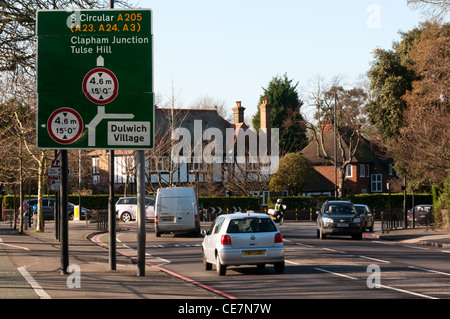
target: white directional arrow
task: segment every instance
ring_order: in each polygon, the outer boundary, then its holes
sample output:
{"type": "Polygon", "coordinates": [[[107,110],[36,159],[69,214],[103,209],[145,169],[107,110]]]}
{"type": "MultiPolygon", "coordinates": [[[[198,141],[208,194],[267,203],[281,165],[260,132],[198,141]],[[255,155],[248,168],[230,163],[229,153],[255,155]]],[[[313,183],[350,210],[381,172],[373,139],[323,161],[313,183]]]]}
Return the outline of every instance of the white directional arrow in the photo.
{"type": "Polygon", "coordinates": [[[95,140],[96,128],[99,123],[104,119],[132,119],[134,118],[134,114],[106,114],[105,111],[105,107],[103,106],[98,106],[98,113],[86,127],[88,130],[88,145],[91,146],[95,146],[95,140]]]}

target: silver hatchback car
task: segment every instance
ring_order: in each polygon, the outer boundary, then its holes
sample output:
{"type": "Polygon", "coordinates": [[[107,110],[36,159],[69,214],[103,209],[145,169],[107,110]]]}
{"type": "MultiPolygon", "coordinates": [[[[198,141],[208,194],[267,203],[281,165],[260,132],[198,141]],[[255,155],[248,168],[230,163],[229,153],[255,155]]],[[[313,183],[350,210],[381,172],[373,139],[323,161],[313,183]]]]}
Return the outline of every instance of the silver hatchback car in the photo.
{"type": "Polygon", "coordinates": [[[282,236],[278,228],[269,215],[253,213],[234,213],[236,214],[219,215],[208,231],[203,230],[204,239],[202,244],[203,262],[205,270],[211,270],[214,263],[219,275],[225,275],[227,266],[236,265],[256,265],[259,269],[263,269],[266,264],[274,264],[275,273],[283,273],[285,268],[284,255],[285,251],[282,236]]]}
{"type": "MultiPolygon", "coordinates": [[[[136,219],[137,205],[137,197],[122,197],[115,203],[116,211],[116,218],[120,219],[124,222],[128,222],[136,219]]],[[[146,219],[155,219],[155,212],[154,207],[155,203],[155,199],[150,197],[146,197],[145,200],[146,219]]]]}

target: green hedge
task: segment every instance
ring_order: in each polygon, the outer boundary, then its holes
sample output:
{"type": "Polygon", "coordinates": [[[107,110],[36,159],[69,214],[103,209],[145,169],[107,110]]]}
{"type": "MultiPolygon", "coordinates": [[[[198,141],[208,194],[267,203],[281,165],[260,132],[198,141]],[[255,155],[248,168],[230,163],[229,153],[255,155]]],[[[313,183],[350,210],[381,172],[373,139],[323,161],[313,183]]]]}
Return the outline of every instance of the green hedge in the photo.
{"type": "MultiPolygon", "coordinates": [[[[349,200],[356,204],[363,204],[367,205],[372,209],[380,210],[389,208],[389,199],[391,204],[391,209],[399,208],[403,208],[404,193],[387,194],[382,193],[380,194],[361,194],[348,196],[343,200],[349,200]]],[[[335,197],[323,197],[269,197],[269,207],[273,207],[275,204],[278,198],[283,198],[283,204],[286,205],[288,210],[300,210],[319,209],[323,202],[327,200],[333,200],[335,197]]],[[[432,196],[428,194],[414,194],[414,205],[425,204],[433,204],[432,196]]],[[[407,207],[410,208],[412,204],[412,194],[407,194],[407,207]]]]}
{"type": "MultiPolygon", "coordinates": [[[[252,210],[259,211],[260,207],[260,197],[240,197],[236,196],[228,197],[206,197],[200,196],[199,200],[199,204],[205,208],[214,207],[221,207],[225,212],[228,208],[231,212],[234,207],[240,207],[244,210],[252,210]]],[[[83,207],[90,209],[107,209],[109,196],[107,193],[102,195],[81,195],[81,203],[83,207]]],[[[10,195],[3,196],[3,204],[5,208],[14,208],[14,196],[10,195]]],[[[68,195],[68,201],[76,205],[79,203],[79,195],[68,195]]],[[[19,207],[19,197],[16,195],[16,207],[19,207]]],[[[25,196],[25,199],[38,197],[35,194],[30,196],[25,196]]],[[[123,196],[115,194],[116,201],[123,196]]],[[[43,197],[54,197],[54,195],[47,195],[43,197]]],[[[137,195],[129,195],[133,197],[137,195]]]]}
{"type": "MultiPolygon", "coordinates": [[[[241,197],[237,196],[223,197],[212,197],[200,196],[199,203],[203,208],[216,207],[220,207],[224,210],[228,209],[232,211],[234,207],[239,207],[244,210],[252,210],[259,211],[261,202],[260,197],[241,197]]],[[[325,200],[334,198],[326,197],[270,197],[268,201],[268,208],[274,207],[277,199],[282,198],[283,204],[287,205],[288,210],[301,210],[318,209],[325,200]]],[[[389,194],[361,194],[349,196],[346,199],[359,204],[366,204],[372,209],[387,209],[389,206],[389,194]]],[[[82,195],[81,203],[83,207],[90,209],[107,209],[109,196],[107,193],[102,195],[82,195]]],[[[403,208],[403,193],[390,194],[391,208],[403,208]]],[[[431,195],[423,194],[414,194],[414,205],[423,204],[432,204],[433,200],[431,195]]],[[[2,198],[3,208],[14,208],[14,196],[7,195],[2,198]]],[[[69,195],[68,201],[77,205],[79,201],[79,195],[69,195]]],[[[411,207],[412,201],[412,195],[407,193],[407,208],[411,207]]],[[[16,195],[16,207],[19,207],[19,197],[16,195]]],[[[35,194],[31,196],[25,196],[25,199],[37,197],[35,194]]],[[[116,201],[121,195],[115,195],[116,201]]],[[[53,197],[52,195],[46,197],[53,197]]]]}
{"type": "MultiPolygon", "coordinates": [[[[108,194],[104,194],[100,195],[81,195],[81,205],[86,208],[91,209],[107,209],[109,196],[108,194]]],[[[14,196],[10,195],[5,195],[2,200],[3,206],[8,209],[14,208],[14,200],[14,196]]],[[[79,200],[79,195],[68,195],[68,201],[78,206],[79,200]]],[[[18,195],[15,198],[16,205],[15,206],[19,208],[19,203],[20,199],[18,195]]],[[[24,196],[24,200],[31,198],[36,198],[37,195],[24,196]]],[[[53,199],[54,195],[44,195],[45,198],[49,197],[53,199]]],[[[122,196],[120,195],[115,195],[116,201],[122,196]]]]}

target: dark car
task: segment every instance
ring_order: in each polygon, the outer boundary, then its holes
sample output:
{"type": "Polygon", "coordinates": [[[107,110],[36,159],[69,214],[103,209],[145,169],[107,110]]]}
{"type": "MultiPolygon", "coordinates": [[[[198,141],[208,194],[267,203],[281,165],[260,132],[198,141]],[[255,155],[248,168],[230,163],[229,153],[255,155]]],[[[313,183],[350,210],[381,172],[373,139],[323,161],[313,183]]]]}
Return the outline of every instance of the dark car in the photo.
{"type": "Polygon", "coordinates": [[[408,224],[412,224],[413,218],[413,214],[414,216],[414,221],[416,224],[423,225],[429,225],[433,223],[433,215],[432,213],[433,205],[423,204],[422,205],[418,205],[414,206],[413,210],[408,210],[407,218],[408,222],[408,224]]]}
{"type": "Polygon", "coordinates": [[[355,207],[358,212],[361,219],[362,219],[363,230],[364,232],[367,228],[370,232],[373,232],[374,226],[374,219],[372,214],[368,206],[367,205],[359,204],[354,204],[355,207]]]}
{"type": "Polygon", "coordinates": [[[352,236],[352,239],[362,239],[363,227],[362,220],[352,202],[346,201],[326,201],[321,207],[320,211],[317,211],[318,216],[317,221],[317,237],[321,239],[325,239],[327,235],[337,235],[335,236],[347,235],[352,236]]]}
{"type": "MultiPolygon", "coordinates": [[[[44,220],[54,220],[54,214],[55,198],[42,198],[42,205],[44,220]]],[[[24,213],[30,215],[37,214],[36,208],[37,210],[38,198],[31,198],[33,199],[28,199],[23,202],[23,207],[24,213]]],[[[68,202],[68,220],[74,220],[74,204],[68,202]]],[[[87,209],[82,207],[81,213],[80,215],[80,219],[86,219],[87,214],[87,219],[91,219],[91,212],[87,209]]]]}

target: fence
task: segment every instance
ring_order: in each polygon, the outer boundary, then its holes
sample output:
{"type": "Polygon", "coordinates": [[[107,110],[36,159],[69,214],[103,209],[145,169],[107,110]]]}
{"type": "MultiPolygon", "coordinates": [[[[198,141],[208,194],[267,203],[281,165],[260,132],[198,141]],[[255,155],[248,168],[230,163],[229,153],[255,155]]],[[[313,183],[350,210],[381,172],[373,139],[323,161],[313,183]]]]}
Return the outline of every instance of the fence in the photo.
{"type": "Polygon", "coordinates": [[[92,210],[92,218],[91,222],[97,224],[97,230],[106,231],[108,230],[108,211],[106,210],[92,210]]]}
{"type": "Polygon", "coordinates": [[[2,218],[0,222],[0,228],[11,228],[11,230],[14,226],[14,215],[15,217],[14,210],[12,209],[4,209],[2,213],[2,218]]]}

